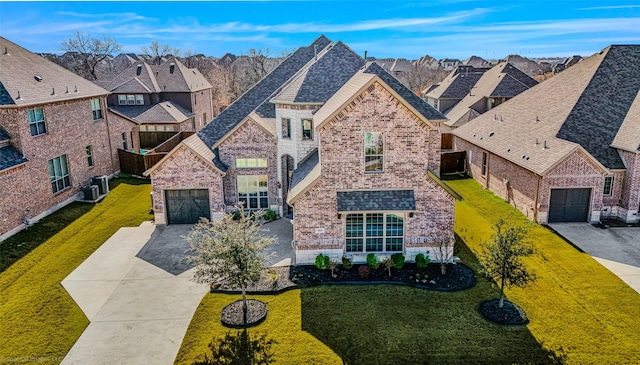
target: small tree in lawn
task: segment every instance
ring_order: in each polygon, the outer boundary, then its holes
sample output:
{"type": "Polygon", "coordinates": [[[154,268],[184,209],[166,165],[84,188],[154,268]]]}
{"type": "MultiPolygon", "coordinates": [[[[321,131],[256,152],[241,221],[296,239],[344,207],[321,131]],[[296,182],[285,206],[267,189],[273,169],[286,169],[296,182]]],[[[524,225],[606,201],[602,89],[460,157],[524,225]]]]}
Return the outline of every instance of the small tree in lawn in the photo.
{"type": "Polygon", "coordinates": [[[243,324],[247,322],[247,307],[246,290],[249,285],[258,282],[265,266],[269,255],[265,254],[264,249],[274,241],[274,237],[264,237],[259,234],[262,213],[258,212],[251,217],[244,214],[244,210],[240,208],[240,219],[234,220],[233,214],[225,214],[220,220],[210,221],[203,219],[197,223],[187,239],[195,253],[191,260],[196,265],[194,273],[194,281],[210,284],[224,282],[241,289],[243,305],[243,324]]]}
{"type": "Polygon", "coordinates": [[[481,243],[482,251],[479,258],[484,268],[485,273],[497,280],[500,290],[500,296],[499,307],[502,308],[504,304],[504,288],[513,286],[518,287],[523,286],[535,279],[534,275],[528,272],[527,267],[522,263],[522,258],[532,255],[534,251],[533,243],[527,240],[528,228],[521,226],[507,225],[501,218],[494,226],[496,231],[492,236],[491,241],[481,243]]]}
{"type": "Polygon", "coordinates": [[[442,276],[446,274],[447,266],[448,263],[453,262],[453,250],[454,242],[452,238],[445,236],[440,236],[435,241],[436,246],[434,250],[434,257],[439,263],[442,276]]]}

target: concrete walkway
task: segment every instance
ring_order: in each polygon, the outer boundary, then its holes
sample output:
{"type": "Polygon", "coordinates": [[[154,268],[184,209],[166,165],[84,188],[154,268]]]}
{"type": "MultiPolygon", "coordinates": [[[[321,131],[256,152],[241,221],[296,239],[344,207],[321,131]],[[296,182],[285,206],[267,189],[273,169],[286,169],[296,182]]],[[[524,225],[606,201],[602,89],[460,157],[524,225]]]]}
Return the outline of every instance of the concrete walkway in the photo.
{"type": "Polygon", "coordinates": [[[174,360],[195,310],[208,289],[206,285],[197,284],[191,281],[191,271],[186,271],[179,275],[174,275],[135,256],[151,239],[155,226],[149,222],[145,222],[140,227],[120,229],[62,282],[63,287],[67,290],[91,322],[61,364],[173,364],[174,360]]]}
{"type": "MultiPolygon", "coordinates": [[[[189,324],[198,305],[208,290],[208,286],[190,282],[192,275],[191,267],[185,259],[191,249],[184,238],[188,235],[193,225],[156,226],[150,222],[145,222],[141,226],[121,228],[62,282],[62,286],[67,290],[91,322],[61,364],[115,364],[142,365],[173,364],[189,324]]],[[[262,226],[262,234],[278,238],[266,251],[275,252],[268,264],[272,266],[290,265],[293,257],[291,221],[281,219],[262,226]]]]}
{"type": "Polygon", "coordinates": [[[586,223],[552,223],[550,227],[582,250],[590,255],[640,294],[640,228],[634,227],[620,227],[601,229],[586,223]]]}

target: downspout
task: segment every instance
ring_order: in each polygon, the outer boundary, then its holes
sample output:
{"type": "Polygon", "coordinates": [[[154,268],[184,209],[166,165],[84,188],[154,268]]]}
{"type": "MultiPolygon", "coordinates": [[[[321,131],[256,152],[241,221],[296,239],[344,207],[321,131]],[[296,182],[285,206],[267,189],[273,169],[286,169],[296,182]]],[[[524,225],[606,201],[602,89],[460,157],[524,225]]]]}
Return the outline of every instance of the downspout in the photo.
{"type": "Polygon", "coordinates": [[[539,193],[541,177],[542,176],[538,175],[537,183],[536,192],[534,203],[534,220],[537,224],[538,222],[538,211],[539,193]]]}

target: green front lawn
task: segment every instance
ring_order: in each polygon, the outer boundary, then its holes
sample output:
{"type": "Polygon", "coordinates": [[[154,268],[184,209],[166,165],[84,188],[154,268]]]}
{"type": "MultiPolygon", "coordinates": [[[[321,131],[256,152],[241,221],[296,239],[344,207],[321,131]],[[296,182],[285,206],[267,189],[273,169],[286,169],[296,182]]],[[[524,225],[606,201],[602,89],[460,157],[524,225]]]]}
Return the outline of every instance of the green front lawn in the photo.
{"type": "MultiPolygon", "coordinates": [[[[530,319],[528,328],[539,343],[569,364],[640,364],[640,295],[586,253],[581,253],[544,227],[535,224],[529,234],[540,254],[535,257],[525,259],[526,264],[537,276],[537,280],[527,287],[507,290],[507,297],[524,309],[530,319]]],[[[480,241],[488,240],[492,230],[492,225],[500,216],[513,223],[526,223],[526,219],[520,212],[482,187],[473,179],[445,182],[465,198],[456,205],[456,231],[474,253],[478,253],[480,241]]]]}
{"type": "Polygon", "coordinates": [[[89,323],[85,315],[59,283],[67,276],[115,232],[122,226],[139,226],[143,221],[153,219],[149,214],[151,185],[132,179],[117,179],[110,182],[112,192],[101,202],[94,205],[81,206],[75,203],[58,211],[48,218],[13,237],[11,242],[25,242],[24,246],[29,247],[29,253],[14,251],[20,258],[0,274],[0,333],[2,338],[0,348],[0,363],[7,362],[17,363],[35,361],[39,363],[59,363],[82,333],[89,323]]]}

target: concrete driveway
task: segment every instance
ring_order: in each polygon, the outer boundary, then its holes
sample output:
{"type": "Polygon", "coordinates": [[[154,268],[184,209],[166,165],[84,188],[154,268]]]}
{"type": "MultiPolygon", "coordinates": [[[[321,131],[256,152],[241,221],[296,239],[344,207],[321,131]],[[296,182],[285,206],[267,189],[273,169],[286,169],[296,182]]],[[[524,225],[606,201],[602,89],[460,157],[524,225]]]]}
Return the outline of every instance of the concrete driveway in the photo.
{"type": "Polygon", "coordinates": [[[640,293],[640,227],[612,227],[605,229],[601,229],[586,223],[552,223],[550,227],[582,250],[587,253],[619,277],[626,283],[640,293]]]}
{"type": "MultiPolygon", "coordinates": [[[[190,247],[184,238],[194,226],[189,225],[155,226],[152,222],[145,222],[141,226],[121,228],[61,283],[86,315],[90,324],[63,360],[62,364],[173,364],[174,360],[196,308],[208,290],[208,286],[191,281],[191,267],[185,259],[189,255],[190,247]]],[[[263,226],[264,235],[277,236],[277,242],[267,249],[275,253],[269,265],[290,265],[294,252],[291,246],[292,226],[288,220],[281,219],[263,226]]]]}

